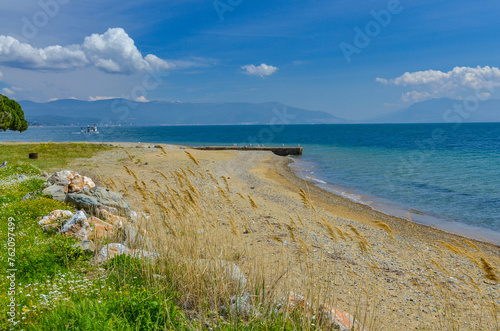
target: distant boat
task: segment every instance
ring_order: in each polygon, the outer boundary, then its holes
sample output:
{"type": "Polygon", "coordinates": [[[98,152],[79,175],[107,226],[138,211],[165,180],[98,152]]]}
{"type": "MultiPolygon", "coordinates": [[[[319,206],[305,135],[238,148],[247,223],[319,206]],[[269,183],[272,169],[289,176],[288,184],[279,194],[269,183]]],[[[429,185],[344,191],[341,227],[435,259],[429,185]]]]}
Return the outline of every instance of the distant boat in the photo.
{"type": "Polygon", "coordinates": [[[82,126],[81,130],[81,133],[84,134],[98,134],[99,132],[97,126],[95,124],[92,126],[87,126],[87,127],[85,130],[82,126]]]}

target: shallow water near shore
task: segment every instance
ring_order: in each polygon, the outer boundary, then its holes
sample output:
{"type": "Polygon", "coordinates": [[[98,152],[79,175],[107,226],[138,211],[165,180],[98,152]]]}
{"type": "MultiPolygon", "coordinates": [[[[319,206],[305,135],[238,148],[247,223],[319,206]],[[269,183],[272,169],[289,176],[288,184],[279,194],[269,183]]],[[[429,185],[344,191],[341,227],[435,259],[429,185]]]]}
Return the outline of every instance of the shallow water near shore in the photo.
{"type": "Polygon", "coordinates": [[[209,145],[234,145],[295,146],[299,144],[304,147],[304,155],[295,159],[294,169],[323,188],[392,215],[404,217],[407,211],[415,221],[466,236],[500,244],[500,123],[487,124],[412,124],[390,125],[312,125],[264,126],[100,127],[100,134],[80,134],[80,127],[34,127],[23,133],[5,132],[0,134],[1,141],[82,141],[164,143],[198,146],[209,145]]]}

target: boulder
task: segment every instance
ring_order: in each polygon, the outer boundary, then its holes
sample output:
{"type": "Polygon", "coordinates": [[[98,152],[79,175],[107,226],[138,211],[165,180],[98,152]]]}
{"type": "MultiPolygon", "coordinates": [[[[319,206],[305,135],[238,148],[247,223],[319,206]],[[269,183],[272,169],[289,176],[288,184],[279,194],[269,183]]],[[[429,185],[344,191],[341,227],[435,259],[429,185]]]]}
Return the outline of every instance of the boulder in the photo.
{"type": "Polygon", "coordinates": [[[85,188],[91,190],[95,188],[95,184],[90,177],[83,176],[79,175],[76,171],[63,170],[65,171],[60,171],[53,174],[47,180],[49,184],[58,186],[62,187],[65,193],[77,193],[81,192],[85,188]]]}
{"type": "Polygon", "coordinates": [[[92,192],[92,196],[97,200],[99,204],[105,206],[115,208],[119,211],[118,212],[126,215],[130,215],[130,206],[121,194],[118,193],[103,187],[96,187],[92,192]]]}
{"type": "Polygon", "coordinates": [[[89,190],[91,190],[95,188],[95,186],[94,182],[89,178],[78,174],[71,178],[70,182],[67,187],[67,193],[78,193],[82,191],[86,188],[89,190]]]}
{"type": "Polygon", "coordinates": [[[92,231],[90,225],[84,212],[83,211],[79,211],[71,218],[66,222],[60,230],[60,233],[63,233],[67,235],[70,235],[82,241],[87,240],[92,235],[92,231]]]}
{"type": "Polygon", "coordinates": [[[92,240],[85,240],[73,245],[72,246],[72,247],[76,247],[81,249],[82,251],[87,252],[92,252],[92,254],[95,250],[95,246],[92,240]]]}
{"type": "Polygon", "coordinates": [[[63,186],[55,185],[51,185],[43,190],[42,193],[49,196],[53,199],[59,201],[65,201],[66,197],[63,186]]]}
{"type": "Polygon", "coordinates": [[[42,218],[43,219],[39,221],[39,225],[42,226],[56,223],[56,224],[60,223],[62,224],[74,216],[74,215],[71,211],[65,210],[55,210],[50,213],[42,218]]]}
{"type": "Polygon", "coordinates": [[[99,206],[99,204],[96,198],[83,194],[73,193],[69,193],[71,194],[67,194],[65,198],[65,202],[71,204],[77,208],[78,209],[82,209],[89,213],[90,214],[95,214],[96,210],[98,210],[99,206]]]}
{"type": "Polygon", "coordinates": [[[130,251],[127,247],[122,244],[118,243],[112,243],[106,245],[102,248],[97,256],[97,262],[99,263],[103,263],[112,258],[116,256],[124,254],[128,254],[130,251]]]}
{"type": "Polygon", "coordinates": [[[94,217],[91,217],[87,219],[89,223],[92,228],[92,231],[88,239],[100,240],[102,239],[109,238],[112,234],[113,236],[113,225],[110,224],[103,221],[98,218],[94,217]]]}
{"type": "Polygon", "coordinates": [[[354,317],[350,314],[344,311],[337,309],[331,307],[327,305],[321,305],[318,310],[317,317],[318,323],[326,329],[330,329],[342,331],[350,331],[352,330],[357,331],[361,331],[363,330],[355,321],[354,317]]]}
{"type": "Polygon", "coordinates": [[[79,209],[83,209],[91,214],[97,215],[100,209],[110,210],[115,209],[117,213],[120,213],[126,215],[130,215],[130,206],[121,194],[102,187],[96,187],[89,195],[80,193],[67,193],[65,201],[73,205],[79,209]]]}
{"type": "Polygon", "coordinates": [[[53,174],[49,177],[48,182],[52,185],[56,185],[65,187],[66,186],[70,184],[72,178],[79,174],[78,173],[73,171],[65,170],[64,171],[60,171],[53,174]]]}
{"type": "Polygon", "coordinates": [[[105,208],[101,207],[98,212],[98,216],[102,219],[111,224],[115,227],[118,228],[123,228],[124,225],[128,222],[127,218],[120,216],[117,215],[112,213],[105,208]]]}

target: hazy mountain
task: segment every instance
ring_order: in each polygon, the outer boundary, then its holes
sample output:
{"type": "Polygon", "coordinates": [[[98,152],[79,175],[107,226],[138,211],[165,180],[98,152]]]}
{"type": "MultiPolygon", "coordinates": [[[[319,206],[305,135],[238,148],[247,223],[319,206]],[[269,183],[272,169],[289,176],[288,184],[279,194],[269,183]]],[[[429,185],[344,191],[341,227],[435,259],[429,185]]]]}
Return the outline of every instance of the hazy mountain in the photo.
{"type": "Polygon", "coordinates": [[[413,104],[409,107],[391,113],[378,116],[367,121],[371,123],[455,123],[459,120],[462,122],[500,122],[500,100],[496,99],[482,101],[477,105],[472,104],[467,104],[462,100],[456,100],[445,98],[433,99],[413,104]]]}
{"type": "Polygon", "coordinates": [[[29,122],[45,125],[68,125],[85,126],[93,123],[100,125],[108,124],[141,125],[182,125],[247,124],[306,124],[329,123],[345,123],[346,121],[324,112],[306,110],[281,104],[276,102],[268,103],[179,103],[156,101],[144,103],[122,99],[102,100],[93,102],[67,99],[43,103],[38,103],[30,101],[20,101],[21,105],[29,122]]]}

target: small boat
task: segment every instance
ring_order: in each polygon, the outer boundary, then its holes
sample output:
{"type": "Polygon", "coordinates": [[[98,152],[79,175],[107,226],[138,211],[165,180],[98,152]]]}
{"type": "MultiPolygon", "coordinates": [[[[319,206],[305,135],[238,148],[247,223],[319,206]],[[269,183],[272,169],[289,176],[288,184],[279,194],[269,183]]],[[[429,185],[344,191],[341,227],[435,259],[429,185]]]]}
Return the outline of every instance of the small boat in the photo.
{"type": "Polygon", "coordinates": [[[95,124],[92,126],[87,126],[87,127],[85,130],[82,126],[81,130],[81,133],[84,134],[98,134],[99,132],[96,125],[95,124]]]}

